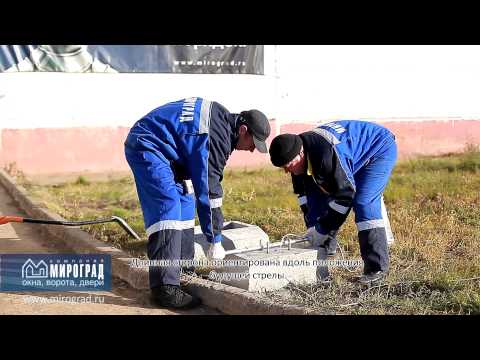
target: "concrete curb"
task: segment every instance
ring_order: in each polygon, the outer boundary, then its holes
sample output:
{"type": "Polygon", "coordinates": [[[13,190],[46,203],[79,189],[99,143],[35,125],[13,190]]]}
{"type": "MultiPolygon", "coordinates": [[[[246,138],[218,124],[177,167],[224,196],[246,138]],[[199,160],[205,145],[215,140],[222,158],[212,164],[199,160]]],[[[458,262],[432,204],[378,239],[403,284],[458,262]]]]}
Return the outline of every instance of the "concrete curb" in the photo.
{"type": "MultiPolygon", "coordinates": [[[[313,312],[309,312],[303,307],[292,305],[282,305],[265,301],[254,294],[242,289],[191,276],[183,275],[181,281],[191,293],[201,298],[203,303],[226,314],[237,315],[298,315],[319,314],[313,312]]],[[[111,255],[113,276],[120,278],[130,284],[133,288],[141,290],[149,289],[148,270],[144,268],[130,267],[131,257],[122,251],[95,239],[86,232],[77,227],[38,225],[44,235],[52,237],[66,247],[77,253],[95,253],[111,255]]],[[[15,182],[4,170],[0,168],[0,182],[19,206],[23,210],[31,217],[40,219],[65,221],[63,217],[49,211],[44,204],[29,197],[26,190],[15,182]]]]}

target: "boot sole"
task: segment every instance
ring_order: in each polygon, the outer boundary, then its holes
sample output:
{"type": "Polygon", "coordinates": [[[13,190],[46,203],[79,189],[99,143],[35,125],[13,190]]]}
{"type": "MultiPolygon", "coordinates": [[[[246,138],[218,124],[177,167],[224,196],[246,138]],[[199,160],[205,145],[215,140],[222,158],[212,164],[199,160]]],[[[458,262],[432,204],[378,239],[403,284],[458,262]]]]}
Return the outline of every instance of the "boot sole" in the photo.
{"type": "Polygon", "coordinates": [[[186,309],[184,310],[191,309],[192,309],[201,305],[201,301],[199,299],[198,301],[194,300],[191,302],[184,305],[175,305],[171,304],[163,303],[160,301],[155,299],[151,299],[150,301],[152,305],[157,306],[155,307],[163,308],[181,310],[186,309]]]}

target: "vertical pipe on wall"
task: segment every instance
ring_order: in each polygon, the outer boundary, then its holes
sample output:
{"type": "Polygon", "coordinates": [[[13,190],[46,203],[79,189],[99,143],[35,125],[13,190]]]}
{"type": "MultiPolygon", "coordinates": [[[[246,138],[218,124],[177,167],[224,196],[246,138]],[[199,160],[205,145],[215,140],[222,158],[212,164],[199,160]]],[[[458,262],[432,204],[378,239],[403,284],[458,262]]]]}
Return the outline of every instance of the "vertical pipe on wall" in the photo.
{"type": "Polygon", "coordinates": [[[274,45],[274,103],[275,111],[274,116],[276,121],[275,122],[275,135],[279,135],[280,134],[281,122],[278,115],[279,115],[280,103],[281,93],[280,95],[279,85],[280,77],[278,69],[278,45],[274,45]]]}

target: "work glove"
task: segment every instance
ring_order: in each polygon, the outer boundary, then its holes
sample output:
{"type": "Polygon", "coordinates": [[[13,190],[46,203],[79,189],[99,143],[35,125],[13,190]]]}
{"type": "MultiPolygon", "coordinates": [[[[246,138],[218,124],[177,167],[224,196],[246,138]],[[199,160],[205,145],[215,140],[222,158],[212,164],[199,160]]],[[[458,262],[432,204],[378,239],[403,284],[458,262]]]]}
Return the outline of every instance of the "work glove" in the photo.
{"type": "Polygon", "coordinates": [[[222,245],[221,242],[213,243],[211,243],[207,253],[207,259],[210,260],[219,260],[224,259],[225,255],[225,250],[222,245]]]}
{"type": "Polygon", "coordinates": [[[314,226],[309,228],[308,229],[305,238],[309,241],[314,248],[317,248],[324,245],[325,242],[328,238],[328,234],[322,234],[318,232],[314,226]]]}

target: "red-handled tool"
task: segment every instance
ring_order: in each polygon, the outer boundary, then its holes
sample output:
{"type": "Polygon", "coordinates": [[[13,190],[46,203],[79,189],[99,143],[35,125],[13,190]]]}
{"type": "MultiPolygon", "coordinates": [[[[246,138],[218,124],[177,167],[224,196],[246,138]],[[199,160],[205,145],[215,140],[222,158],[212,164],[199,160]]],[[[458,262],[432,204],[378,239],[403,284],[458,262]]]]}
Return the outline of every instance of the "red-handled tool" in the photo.
{"type": "Polygon", "coordinates": [[[6,224],[12,222],[23,222],[24,218],[15,216],[0,216],[0,225],[6,224]]]}

